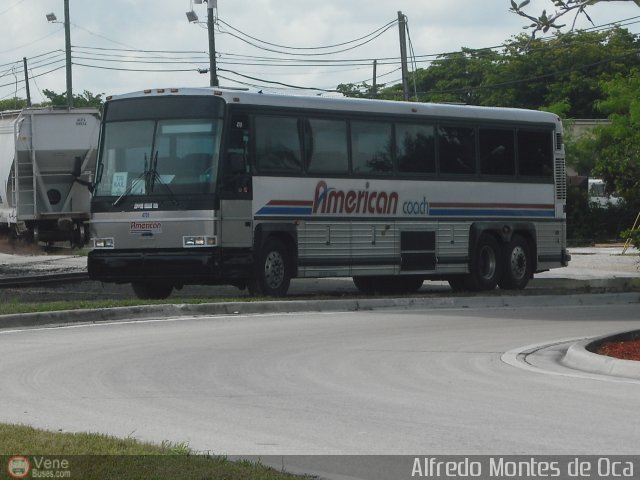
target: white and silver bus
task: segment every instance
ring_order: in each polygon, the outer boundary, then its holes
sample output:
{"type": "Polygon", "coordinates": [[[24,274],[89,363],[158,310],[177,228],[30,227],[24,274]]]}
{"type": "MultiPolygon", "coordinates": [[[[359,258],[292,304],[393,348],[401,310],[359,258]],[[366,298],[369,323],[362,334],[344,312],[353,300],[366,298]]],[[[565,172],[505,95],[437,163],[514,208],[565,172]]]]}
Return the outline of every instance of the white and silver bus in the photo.
{"type": "Polygon", "coordinates": [[[566,181],[562,126],[559,117],[550,113],[513,109],[281,95],[213,88],[194,89],[157,89],[107,98],[104,109],[91,219],[92,249],[87,260],[90,278],[105,282],[130,283],[140,298],[164,298],[186,284],[231,284],[262,295],[285,295],[292,278],[350,276],[361,292],[399,293],[416,291],[425,279],[447,280],[454,290],[523,289],[534,273],[568,265],[569,258],[566,248],[566,181]]]}

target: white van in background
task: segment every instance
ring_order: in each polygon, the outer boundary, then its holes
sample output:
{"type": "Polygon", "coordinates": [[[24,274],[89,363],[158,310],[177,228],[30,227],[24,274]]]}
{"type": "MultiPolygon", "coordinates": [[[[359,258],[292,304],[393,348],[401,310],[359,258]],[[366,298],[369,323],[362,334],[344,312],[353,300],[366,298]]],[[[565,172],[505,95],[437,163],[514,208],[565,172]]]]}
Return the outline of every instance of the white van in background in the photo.
{"type": "Polygon", "coordinates": [[[604,180],[595,178],[588,178],[588,190],[589,202],[603,208],[610,206],[618,205],[622,199],[614,194],[609,195],[606,191],[606,184],[604,180]]]}

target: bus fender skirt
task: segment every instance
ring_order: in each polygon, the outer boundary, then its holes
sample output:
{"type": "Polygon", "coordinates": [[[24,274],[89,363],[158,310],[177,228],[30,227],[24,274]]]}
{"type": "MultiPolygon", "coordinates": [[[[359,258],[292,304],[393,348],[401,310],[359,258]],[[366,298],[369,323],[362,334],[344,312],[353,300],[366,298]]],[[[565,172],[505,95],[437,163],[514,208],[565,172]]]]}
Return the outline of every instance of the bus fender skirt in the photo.
{"type": "Polygon", "coordinates": [[[290,247],[291,259],[294,266],[293,271],[296,272],[298,263],[298,251],[297,247],[298,243],[297,232],[297,228],[295,224],[291,223],[261,223],[256,226],[254,234],[254,250],[256,253],[261,251],[267,239],[273,236],[280,238],[290,247]]]}
{"type": "Polygon", "coordinates": [[[470,248],[472,248],[483,233],[488,232],[497,236],[500,241],[505,244],[511,241],[513,234],[517,232],[525,232],[526,235],[534,239],[536,238],[536,228],[534,224],[530,222],[476,222],[472,224],[470,231],[470,248]]]}

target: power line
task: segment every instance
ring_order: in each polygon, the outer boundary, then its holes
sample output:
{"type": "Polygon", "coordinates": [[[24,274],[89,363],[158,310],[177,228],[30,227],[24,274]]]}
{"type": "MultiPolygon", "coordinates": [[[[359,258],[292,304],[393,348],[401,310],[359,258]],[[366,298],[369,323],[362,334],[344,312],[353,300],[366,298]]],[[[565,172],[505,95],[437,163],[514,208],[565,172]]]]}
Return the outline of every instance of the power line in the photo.
{"type": "MultiPolygon", "coordinates": [[[[190,51],[172,50],[152,50],[138,49],[95,33],[73,23],[74,27],[84,30],[93,35],[128,48],[113,48],[82,46],[73,46],[74,51],[78,54],[77,59],[84,62],[73,62],[78,66],[108,70],[156,73],[193,72],[200,69],[196,62],[203,64],[208,58],[206,52],[194,50],[190,51]],[[150,68],[118,68],[110,64],[117,62],[154,65],[171,64],[180,65],[184,64],[193,65],[193,68],[184,69],[178,68],[156,69],[150,68]]],[[[282,52],[276,52],[283,57],[250,55],[220,52],[219,58],[223,65],[284,67],[288,69],[296,67],[300,68],[319,67],[323,71],[316,74],[327,73],[327,67],[368,67],[374,58],[318,58],[313,54],[282,52]]],[[[352,45],[348,49],[323,53],[327,56],[355,49],[374,40],[396,24],[395,20],[364,36],[346,42],[316,47],[286,47],[282,45],[272,44],[248,35],[223,21],[221,23],[258,42],[263,42],[268,45],[295,50],[317,50],[335,48],[346,45],[352,45]],[[358,45],[353,45],[366,39],[367,41],[358,45]]],[[[416,55],[410,36],[409,41],[413,66],[416,71],[419,64],[431,64],[436,58],[438,62],[449,61],[447,57],[459,53],[472,54],[512,47],[514,43],[478,49],[465,49],[460,52],[456,52],[416,55]]],[[[30,58],[30,65],[36,69],[56,65],[62,50],[53,50],[30,58]]],[[[586,30],[595,32],[619,28],[623,25],[629,25],[640,23],[640,15],[594,27],[586,30]]],[[[301,86],[265,80],[232,70],[224,70],[230,73],[248,79],[296,89],[308,89],[301,86]]],[[[22,60],[1,65],[0,68],[9,67],[0,77],[14,75],[12,68],[19,66],[22,60]]],[[[378,60],[378,65],[397,65],[399,57],[386,57],[378,60]]],[[[559,49],[568,46],[549,43],[527,52],[545,49],[559,49]]],[[[58,67],[49,71],[37,74],[32,78],[37,78],[56,71],[63,67],[58,67]]],[[[58,30],[27,44],[33,44],[59,32],[58,30]]],[[[590,43],[592,41],[576,40],[575,44],[590,43]]],[[[255,48],[265,51],[272,51],[256,44],[255,48]]],[[[330,89],[318,89],[315,91],[334,92],[330,89]]],[[[534,78],[516,80],[516,82],[530,81],[534,78]]],[[[464,91],[469,89],[456,89],[444,92],[464,91]]],[[[548,41],[558,37],[554,36],[543,40],[548,41]]],[[[237,35],[225,33],[245,41],[237,35]]],[[[0,87],[13,86],[14,82],[0,87]]],[[[242,84],[241,80],[231,80],[242,84]]],[[[561,71],[552,75],[561,75],[561,71]]],[[[497,88],[503,85],[495,84],[497,88]]]]}
{"type": "Polygon", "coordinates": [[[240,77],[263,82],[271,84],[274,84],[296,89],[305,90],[309,90],[320,91],[328,93],[334,93],[337,91],[333,90],[323,89],[311,87],[306,87],[295,85],[288,84],[280,82],[272,81],[258,78],[246,75],[244,75],[234,71],[225,69],[218,69],[221,71],[231,73],[240,77]]]}
{"type": "Polygon", "coordinates": [[[331,45],[311,47],[295,47],[282,45],[268,42],[252,36],[236,28],[219,18],[218,17],[218,22],[247,37],[253,40],[273,47],[296,50],[316,50],[334,48],[339,47],[358,42],[376,34],[381,31],[387,29],[397,23],[395,19],[387,24],[364,36],[351,40],[331,45]]]}
{"type": "Polygon", "coordinates": [[[6,9],[2,11],[0,11],[0,15],[2,15],[10,11],[10,10],[14,8],[25,1],[26,0],[19,0],[19,1],[6,9]]]}
{"type": "Polygon", "coordinates": [[[360,43],[345,49],[328,52],[316,53],[299,53],[276,50],[258,45],[255,43],[231,32],[225,32],[219,29],[219,33],[228,35],[258,49],[278,54],[296,56],[319,56],[334,55],[338,53],[342,53],[356,49],[371,42],[379,37],[393,26],[394,22],[387,24],[386,28],[378,33],[374,36],[360,43]]]}
{"type": "Polygon", "coordinates": [[[2,51],[0,51],[0,54],[3,54],[15,51],[16,50],[30,46],[58,33],[64,29],[64,27],[60,27],[60,28],[51,33],[44,36],[35,40],[25,44],[19,45],[8,50],[2,51]]]}
{"type": "Polygon", "coordinates": [[[193,72],[198,70],[194,68],[184,69],[140,69],[126,68],[110,67],[106,67],[95,65],[89,65],[81,63],[72,62],[73,65],[90,68],[94,68],[103,70],[120,71],[140,72],[157,73],[183,72],[193,72]]]}
{"type": "MultiPolygon", "coordinates": [[[[38,78],[49,74],[65,68],[65,67],[64,63],[62,66],[56,68],[40,74],[34,76],[29,78],[38,78]]],[[[12,83],[0,85],[0,88],[8,86],[12,86],[16,83],[14,82],[10,82],[12,83]]],[[[24,83],[24,79],[18,79],[18,83],[24,83]]]]}

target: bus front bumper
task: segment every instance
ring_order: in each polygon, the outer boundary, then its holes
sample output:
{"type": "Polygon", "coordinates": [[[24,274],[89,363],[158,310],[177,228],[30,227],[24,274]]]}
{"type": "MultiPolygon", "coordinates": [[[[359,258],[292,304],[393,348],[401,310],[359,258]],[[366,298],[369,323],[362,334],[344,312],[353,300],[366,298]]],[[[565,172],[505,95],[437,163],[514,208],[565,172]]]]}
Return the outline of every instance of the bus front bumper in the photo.
{"type": "Polygon", "coordinates": [[[87,266],[90,279],[108,283],[124,283],[157,280],[167,281],[176,285],[225,283],[234,279],[251,277],[252,253],[246,250],[224,249],[217,248],[213,249],[203,249],[193,250],[161,250],[157,251],[115,250],[92,250],[88,256],[87,266]]]}

